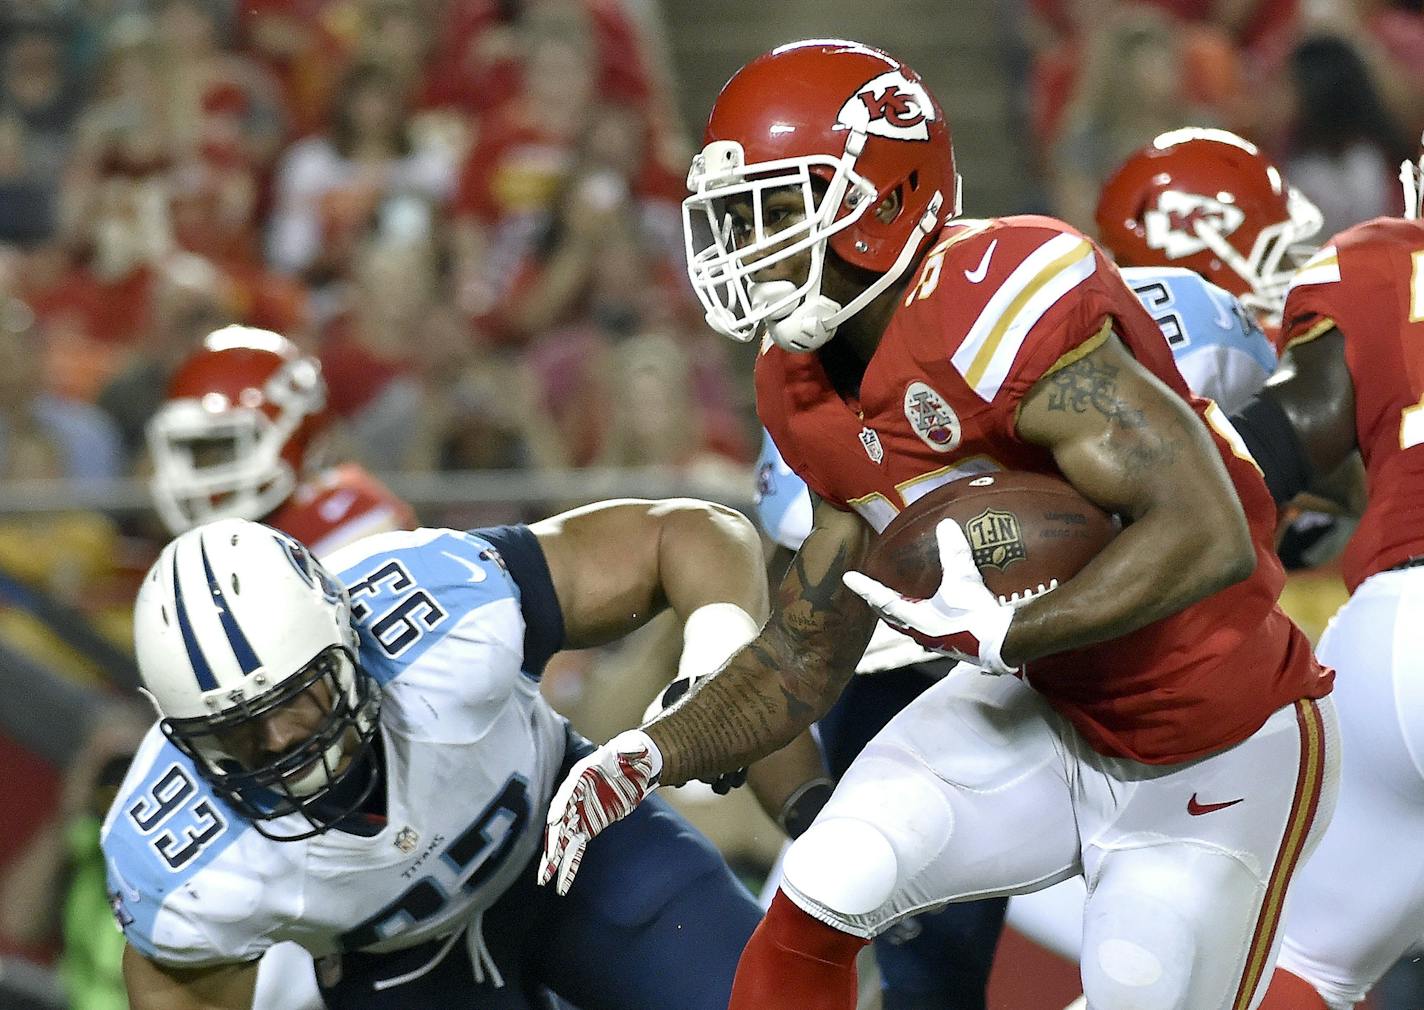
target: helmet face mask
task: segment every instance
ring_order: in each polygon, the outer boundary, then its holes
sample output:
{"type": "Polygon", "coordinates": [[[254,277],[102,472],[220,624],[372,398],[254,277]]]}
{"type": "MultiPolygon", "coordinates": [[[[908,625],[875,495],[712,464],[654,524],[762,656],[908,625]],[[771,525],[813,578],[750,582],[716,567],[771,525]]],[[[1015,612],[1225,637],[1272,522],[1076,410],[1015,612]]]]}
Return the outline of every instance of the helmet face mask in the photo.
{"type": "Polygon", "coordinates": [[[856,223],[874,202],[875,187],[853,171],[851,160],[815,157],[745,164],[739,143],[721,142],[710,145],[695,158],[687,183],[694,193],[683,202],[684,230],[690,278],[712,328],[738,342],[752,341],[765,321],[779,321],[809,297],[819,294],[829,238],[856,223]],[[781,283],[772,299],[759,294],[754,275],[809,250],[810,260],[805,280],[798,284],[781,283]],[[782,229],[767,226],[767,197],[786,193],[800,195],[800,218],[782,229]],[[751,231],[744,241],[738,241],[736,216],[729,207],[740,200],[751,208],[751,231]]]}
{"type": "Polygon", "coordinates": [[[326,648],[294,675],[258,698],[233,697],[231,706],[209,717],[160,719],[161,731],[189,758],[219,796],[267,837],[281,841],[298,840],[322,833],[359,808],[374,791],[379,779],[372,751],[375,742],[380,693],[373,679],[361,672],[344,645],[326,648]],[[321,714],[306,737],[279,754],[261,758],[260,738],[265,720],[281,717],[281,710],[299,705],[321,714]],[[266,822],[293,814],[300,814],[309,827],[279,834],[266,822]],[[349,780],[362,783],[335,803],[331,795],[349,780]]]}
{"type": "Polygon", "coordinates": [[[197,402],[186,400],[167,403],[149,423],[148,439],[155,468],[152,483],[155,506],[169,529],[179,532],[209,521],[224,518],[261,518],[279,507],[294,491],[298,477],[280,453],[288,435],[262,411],[241,407],[210,412],[197,402]]]}
{"type": "Polygon", "coordinates": [[[170,541],[143,580],[134,609],[134,641],[143,687],[159,712],[161,729],[226,803],[270,838],[293,841],[326,831],[364,802],[376,785],[374,753],[381,699],[380,684],[357,664],[358,639],[348,594],[302,544],[283,533],[247,520],[223,519],[194,528],[170,541]]]}
{"type": "Polygon", "coordinates": [[[786,351],[805,352],[819,348],[848,320],[901,278],[946,218],[959,212],[959,184],[948,127],[941,109],[915,72],[879,50],[845,40],[812,40],[779,47],[744,66],[721,91],[707,124],[703,148],[693,161],[683,211],[689,275],[712,329],[744,343],[763,333],[786,351]],[[830,255],[873,278],[842,305],[821,290],[830,255]],[[799,217],[780,229],[767,224],[768,199],[785,192],[798,195],[799,217]],[[756,278],[789,259],[806,257],[805,277],[774,279],[756,278]],[[728,206],[739,201],[751,211],[740,234],[728,206]]]}

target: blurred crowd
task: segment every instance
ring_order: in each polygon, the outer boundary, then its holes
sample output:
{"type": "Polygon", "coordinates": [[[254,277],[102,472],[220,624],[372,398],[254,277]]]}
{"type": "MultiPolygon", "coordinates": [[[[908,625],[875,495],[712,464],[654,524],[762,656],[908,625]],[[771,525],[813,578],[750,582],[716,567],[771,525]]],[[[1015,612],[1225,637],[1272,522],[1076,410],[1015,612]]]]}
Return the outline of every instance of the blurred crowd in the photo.
{"type": "Polygon", "coordinates": [[[1399,163],[1418,156],[1424,103],[1424,3],[1409,0],[1026,0],[1032,68],[1028,89],[1029,116],[1052,213],[1090,231],[1100,185],[1125,156],[1160,133],[1186,125],[1223,127],[1255,141],[1324,213],[1322,237],[1369,218],[1400,211],[1399,163]]]}
{"type": "Polygon", "coordinates": [[[174,364],[214,327],[231,321],[282,331],[321,359],[332,405],[351,434],[343,454],[384,472],[653,462],[682,467],[747,461],[744,400],[682,279],[679,201],[688,144],[674,119],[660,34],[615,0],[9,0],[0,37],[0,292],[7,296],[2,360],[26,359],[5,375],[9,421],[0,437],[0,477],[110,477],[142,470],[142,433],[174,364]],[[637,412],[602,409],[637,399],[637,412]]]}
{"type": "MultiPolygon", "coordinates": [[[[655,5],[637,0],[5,0],[0,5],[0,480],[145,476],[144,432],[177,365],[209,331],[233,322],[278,330],[320,361],[331,407],[343,422],[338,455],[382,473],[660,465],[742,486],[755,448],[749,357],[707,331],[684,274],[680,208],[691,134],[676,112],[674,67],[655,5]]],[[[1091,233],[1099,187],[1124,157],[1162,131],[1190,125],[1227,127],[1259,143],[1324,214],[1324,235],[1399,207],[1398,163],[1417,156],[1424,123],[1424,0],[999,0],[1019,12],[1029,78],[1008,83],[1027,103],[1032,159],[1019,169],[1047,206],[966,207],[973,216],[1043,208],[1091,233]]],[[[54,613],[78,612],[125,649],[133,581],[162,532],[156,522],[77,513],[35,521],[0,516],[0,649],[19,651],[96,686],[109,676],[16,595],[38,587],[54,613]]],[[[72,769],[53,836],[77,816],[93,820],[134,729],[94,735],[72,769]]],[[[60,924],[19,912],[54,905],[43,886],[26,898],[0,879],[0,949],[46,950],[60,924]]],[[[10,883],[54,882],[62,843],[31,845],[26,857],[56,856],[51,866],[12,868],[10,883]]],[[[12,825],[0,865],[53,805],[32,797],[34,814],[12,825]]],[[[0,758],[23,779],[39,776],[0,735],[0,758]]],[[[626,715],[617,705],[591,733],[604,736],[626,715]]]]}

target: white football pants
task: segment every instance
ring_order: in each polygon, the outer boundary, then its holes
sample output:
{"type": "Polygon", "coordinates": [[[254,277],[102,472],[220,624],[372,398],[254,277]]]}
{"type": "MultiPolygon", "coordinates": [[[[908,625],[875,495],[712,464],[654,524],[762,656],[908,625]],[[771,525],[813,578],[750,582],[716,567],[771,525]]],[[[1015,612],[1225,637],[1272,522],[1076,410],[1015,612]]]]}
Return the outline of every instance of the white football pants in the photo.
{"type": "Polygon", "coordinates": [[[1338,737],[1331,701],[1296,703],[1277,710],[1254,736],[1222,752],[1181,765],[1153,766],[1097,754],[1036,692],[1014,677],[991,677],[971,670],[952,674],[898,714],[857,759],[814,824],[787,852],[783,890],[810,915],[851,934],[872,938],[901,918],[948,902],[1036,890],[1081,873],[1087,882],[1081,974],[1091,1010],[1249,1010],[1264,992],[1279,944],[1277,927],[1291,873],[1330,817],[1338,776],[1338,737]]]}
{"type": "Polygon", "coordinates": [[[1346,1008],[1361,1000],[1387,969],[1424,934],[1424,707],[1424,567],[1376,574],[1363,583],[1330,623],[1319,644],[1318,656],[1337,671],[1335,692],[1345,756],[1336,816],[1317,850],[1296,874],[1279,965],[1312,983],[1331,1007],[1346,1008]]]}

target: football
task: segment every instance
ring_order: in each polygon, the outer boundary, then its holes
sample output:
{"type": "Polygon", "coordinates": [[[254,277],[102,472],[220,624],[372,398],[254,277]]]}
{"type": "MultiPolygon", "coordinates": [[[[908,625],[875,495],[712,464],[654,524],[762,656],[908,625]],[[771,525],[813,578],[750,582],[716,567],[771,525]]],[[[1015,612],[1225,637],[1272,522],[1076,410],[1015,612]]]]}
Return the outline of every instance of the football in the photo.
{"type": "Polygon", "coordinates": [[[1053,589],[1080,571],[1116,534],[1116,520],[1061,479],[1029,472],[1000,472],[952,481],[919,498],[898,515],[873,542],[863,567],[864,573],[907,596],[927,599],[937,591],[941,578],[935,530],[941,519],[954,519],[963,530],[984,583],[1003,603],[1018,604],[1053,589]]]}

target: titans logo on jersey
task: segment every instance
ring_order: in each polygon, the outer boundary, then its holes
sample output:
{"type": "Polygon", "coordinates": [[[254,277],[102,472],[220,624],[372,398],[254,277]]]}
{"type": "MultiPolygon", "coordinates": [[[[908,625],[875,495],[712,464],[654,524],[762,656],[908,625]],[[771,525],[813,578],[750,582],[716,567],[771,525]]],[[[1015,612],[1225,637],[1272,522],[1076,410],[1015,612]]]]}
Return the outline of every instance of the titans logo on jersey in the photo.
{"type": "Polygon", "coordinates": [[[343,951],[400,949],[450,932],[501,895],[533,855],[565,747],[565,723],[540,699],[537,678],[563,632],[551,585],[518,578],[494,543],[477,533],[425,529],[372,536],[330,556],[325,563],[348,589],[359,631],[359,662],[383,687],[379,737],[386,790],[385,819],[367,818],[363,830],[334,830],[300,841],[272,842],[219,800],[191,764],[154,726],[148,733],[104,825],[103,842],[116,917],[131,945],[152,959],[177,966],[255,959],[277,941],[295,940],[317,956],[343,951]]]}

